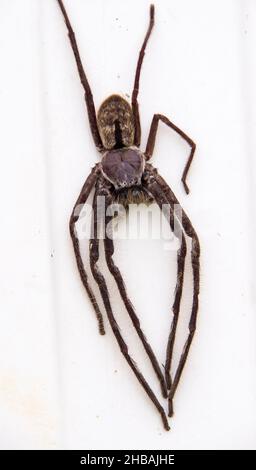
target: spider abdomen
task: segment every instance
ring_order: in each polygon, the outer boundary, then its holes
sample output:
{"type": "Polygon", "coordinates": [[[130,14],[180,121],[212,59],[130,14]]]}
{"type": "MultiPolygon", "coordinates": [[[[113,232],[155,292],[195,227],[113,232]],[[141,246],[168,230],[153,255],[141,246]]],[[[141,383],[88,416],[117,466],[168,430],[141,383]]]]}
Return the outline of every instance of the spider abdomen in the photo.
{"type": "Polygon", "coordinates": [[[109,151],[104,154],[102,161],[102,170],[103,176],[109,180],[113,184],[116,189],[126,188],[139,185],[141,184],[141,179],[144,168],[144,159],[143,155],[138,148],[134,147],[130,147],[128,148],[123,148],[109,151]]]}
{"type": "Polygon", "coordinates": [[[99,132],[105,149],[111,149],[131,146],[134,142],[134,121],[133,112],[129,102],[120,96],[115,94],[108,97],[101,105],[97,115],[97,120],[99,132]]]}

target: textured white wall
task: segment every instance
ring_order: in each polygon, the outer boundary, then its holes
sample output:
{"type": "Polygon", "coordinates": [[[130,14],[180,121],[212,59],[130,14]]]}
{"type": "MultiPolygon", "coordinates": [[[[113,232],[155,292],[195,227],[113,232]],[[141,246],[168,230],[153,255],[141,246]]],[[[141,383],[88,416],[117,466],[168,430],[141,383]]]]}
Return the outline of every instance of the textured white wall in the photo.
{"type": "MultiPolygon", "coordinates": [[[[201,298],[198,327],[189,359],[177,392],[171,432],[166,433],[157,414],[122,357],[111,331],[106,321],[107,336],[100,338],[92,309],[78,277],[68,231],[69,215],[85,178],[98,156],[90,136],[81,87],[61,14],[55,0],[2,0],[0,7],[0,128],[1,170],[0,174],[1,208],[0,281],[1,322],[0,337],[0,448],[173,449],[255,448],[256,418],[255,330],[255,171],[256,67],[255,48],[256,14],[254,1],[156,0],[156,25],[148,47],[141,79],[140,105],[144,148],[153,112],[163,113],[186,131],[198,144],[188,181],[192,194],[186,196],[179,180],[188,154],[188,146],[161,124],[153,162],[170,184],[198,231],[202,248],[201,298]]],[[[147,26],[149,1],[85,0],[65,0],[80,47],[97,106],[110,92],[131,93],[138,51],[147,26]]],[[[164,251],[162,241],[119,241],[116,257],[124,273],[128,289],[147,335],[151,340],[162,363],[164,358],[175,274],[175,253],[164,251]]],[[[157,384],[119,299],[113,282],[108,274],[116,314],[136,360],[158,393],[157,384]]],[[[189,309],[191,291],[188,278],[182,312],[184,317],[178,344],[182,346],[189,309]]]]}

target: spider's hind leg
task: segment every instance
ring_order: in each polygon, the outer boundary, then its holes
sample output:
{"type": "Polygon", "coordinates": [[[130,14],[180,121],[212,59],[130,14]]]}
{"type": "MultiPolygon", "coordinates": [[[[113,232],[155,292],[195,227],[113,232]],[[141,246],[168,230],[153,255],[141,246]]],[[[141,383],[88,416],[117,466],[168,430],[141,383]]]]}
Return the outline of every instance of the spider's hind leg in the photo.
{"type": "Polygon", "coordinates": [[[150,129],[147,143],[145,152],[146,160],[148,160],[152,157],[155,145],[156,138],[158,127],[159,121],[161,121],[183,138],[190,146],[190,153],[187,162],[183,171],[181,180],[183,184],[186,193],[189,194],[189,189],[186,180],[194,155],[196,149],[196,145],[194,141],[182,130],[173,123],[165,116],[161,114],[155,114],[152,120],[150,129]]]}
{"type": "Polygon", "coordinates": [[[136,69],[134,84],[132,95],[132,108],[134,117],[135,125],[135,134],[134,145],[140,147],[141,137],[141,132],[140,117],[138,99],[139,88],[141,69],[145,53],[146,47],[154,25],[155,13],[154,5],[152,4],[150,5],[149,24],[142,46],[140,50],[138,59],[136,69]]]}
{"type": "Polygon", "coordinates": [[[100,151],[103,150],[103,146],[101,138],[99,132],[98,128],[96,115],[94,102],[92,93],[82,62],[79,51],[75,34],[72,28],[70,20],[63,2],[63,0],[57,0],[63,16],[68,32],[71,47],[73,51],[81,83],[84,89],[85,93],[85,99],[90,127],[93,139],[97,149],[100,151]]]}

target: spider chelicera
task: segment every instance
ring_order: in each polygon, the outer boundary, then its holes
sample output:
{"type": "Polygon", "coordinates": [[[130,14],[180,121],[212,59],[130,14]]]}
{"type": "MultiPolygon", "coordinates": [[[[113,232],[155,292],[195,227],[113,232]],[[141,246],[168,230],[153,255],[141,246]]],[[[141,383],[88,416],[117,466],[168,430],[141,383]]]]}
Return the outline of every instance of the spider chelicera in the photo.
{"type": "MultiPolygon", "coordinates": [[[[86,180],[74,207],[70,221],[70,230],[78,268],[82,282],[87,292],[97,317],[100,334],[105,335],[103,317],[93,292],[90,286],[81,255],[79,241],[75,227],[83,206],[94,188],[93,213],[97,213],[97,196],[104,196],[107,207],[116,201],[121,202],[127,208],[130,203],[138,203],[142,201],[148,203],[155,201],[161,209],[164,204],[170,205],[170,215],[168,219],[171,229],[174,230],[174,221],[181,226],[180,246],[177,253],[177,279],[172,310],[173,316],[167,345],[164,372],[141,328],[139,320],[127,293],[123,278],[113,259],[114,249],[113,239],[106,234],[104,241],[105,254],[107,265],[117,284],[122,299],[132,322],[150,360],[160,384],[162,394],[168,401],[168,416],[173,416],[173,398],[185,364],[196,327],[199,291],[199,261],[200,247],[198,237],[188,217],[182,209],[177,216],[174,206],[179,203],[169,186],[153,167],[148,162],[153,154],[159,121],[161,121],[180,135],[189,145],[191,150],[181,179],[187,194],[189,193],[186,179],[194,154],[196,145],[188,136],[165,116],[157,113],[153,116],[145,152],[140,151],[141,131],[138,98],[140,74],[146,46],[154,24],[154,5],[150,6],[149,26],[140,51],[136,69],[131,105],[119,95],[113,94],[103,102],[96,115],[92,92],[82,64],[74,32],[62,0],[57,0],[65,20],[71,45],[75,58],[81,82],[85,92],[85,99],[92,136],[95,144],[102,157],[101,162],[96,164],[86,180]],[[172,356],[179,315],[183,285],[185,261],[187,249],[186,236],[191,239],[191,258],[193,277],[193,291],[192,308],[189,323],[189,331],[174,377],[171,377],[172,356]]],[[[166,431],[170,429],[165,411],[158,399],[132,359],[114,316],[109,293],[105,279],[98,267],[99,253],[99,239],[95,236],[90,239],[89,248],[91,270],[100,292],[110,324],[121,351],[140,383],[160,414],[166,431]]],[[[104,213],[106,222],[114,218],[104,213]]],[[[98,223],[95,216],[93,224],[98,223]]]]}

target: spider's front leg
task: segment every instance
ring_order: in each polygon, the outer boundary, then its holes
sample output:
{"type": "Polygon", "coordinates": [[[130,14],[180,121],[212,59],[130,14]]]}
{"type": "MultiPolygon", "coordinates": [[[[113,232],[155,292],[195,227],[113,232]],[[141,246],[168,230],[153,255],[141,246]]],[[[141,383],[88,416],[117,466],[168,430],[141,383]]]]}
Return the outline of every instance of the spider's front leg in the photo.
{"type": "MultiPolygon", "coordinates": [[[[108,236],[107,232],[104,239],[105,252],[106,260],[108,267],[116,282],[118,289],[127,311],[130,317],[138,335],[141,340],[153,367],[160,384],[162,392],[164,398],[167,398],[167,389],[164,376],[154,353],[141,328],[140,322],[137,316],[134,308],[128,296],[123,278],[119,269],[116,265],[113,259],[114,251],[114,245],[113,238],[108,236]]],[[[114,215],[108,215],[106,218],[106,225],[108,228],[110,230],[114,215]]],[[[109,195],[106,199],[106,206],[109,207],[112,202],[112,197],[109,195]]]]}
{"type": "MultiPolygon", "coordinates": [[[[186,246],[186,241],[183,233],[182,232],[181,240],[181,244],[177,254],[177,280],[175,290],[175,295],[173,304],[172,308],[173,314],[173,318],[170,332],[168,340],[167,347],[165,367],[165,374],[168,391],[172,388],[171,370],[173,352],[175,339],[179,316],[181,300],[183,288],[185,265],[185,261],[187,249],[186,246]]],[[[169,395],[169,416],[171,417],[173,414],[173,405],[172,400],[169,395]]]]}
{"type": "Polygon", "coordinates": [[[187,194],[189,193],[189,189],[186,182],[187,175],[193,159],[196,147],[196,145],[192,139],[179,128],[169,120],[166,116],[159,114],[155,114],[153,117],[146,147],[145,156],[146,160],[149,160],[153,154],[158,126],[160,120],[176,132],[188,143],[191,148],[190,154],[184,169],[181,180],[184,186],[184,188],[187,194]]]}
{"type": "Polygon", "coordinates": [[[101,335],[105,334],[103,319],[102,313],[101,313],[97,302],[94,294],[88,282],[87,274],[85,270],[80,251],[79,241],[75,227],[75,225],[79,218],[82,208],[89,196],[98,178],[99,174],[99,169],[97,164],[92,170],[90,174],[86,180],[78,198],[73,209],[70,220],[69,225],[70,229],[70,233],[72,240],[76,259],[77,265],[80,275],[82,282],[86,290],[95,312],[98,321],[99,331],[101,335]]]}
{"type": "MultiPolygon", "coordinates": [[[[172,359],[176,333],[178,323],[183,286],[185,265],[185,260],[187,251],[186,240],[181,228],[180,224],[175,217],[175,208],[173,203],[169,202],[162,190],[159,187],[155,188],[154,197],[161,211],[163,209],[163,205],[169,205],[170,209],[170,212],[164,213],[173,233],[175,230],[175,226],[179,225],[179,230],[181,230],[181,236],[178,234],[180,241],[180,247],[177,253],[177,277],[174,300],[172,308],[173,316],[172,322],[167,344],[165,367],[165,377],[168,390],[170,390],[172,385],[171,372],[172,359]]],[[[171,399],[169,399],[169,416],[173,416],[173,404],[171,399]]]]}
{"type": "MultiPolygon", "coordinates": [[[[199,262],[200,252],[200,246],[198,237],[188,217],[182,209],[181,214],[176,214],[181,224],[185,234],[190,237],[192,241],[191,260],[193,275],[193,293],[192,306],[189,324],[189,333],[182,352],[170,391],[169,398],[169,415],[172,415],[172,401],[188,356],[189,351],[196,328],[196,324],[199,302],[200,278],[200,266],[199,262]]],[[[178,204],[181,207],[176,197],[168,185],[164,180],[151,165],[147,164],[146,167],[146,172],[145,185],[149,191],[157,201],[161,201],[161,195],[167,200],[171,207],[178,204]]]]}
{"type": "MultiPolygon", "coordinates": [[[[99,259],[99,240],[97,236],[98,230],[98,222],[97,217],[94,217],[94,226],[93,237],[90,241],[90,264],[93,275],[98,285],[110,324],[117,341],[120,349],[127,362],[133,371],[138,380],[160,414],[165,429],[168,430],[170,429],[165,412],[151,388],[138,368],[135,362],[128,352],[128,347],[123,338],[113,313],[108,290],[105,279],[98,267],[97,263],[99,259]]],[[[93,206],[93,210],[94,214],[99,214],[100,212],[97,207],[97,196],[105,197],[109,194],[107,189],[103,185],[101,189],[95,192],[93,206]]]]}

